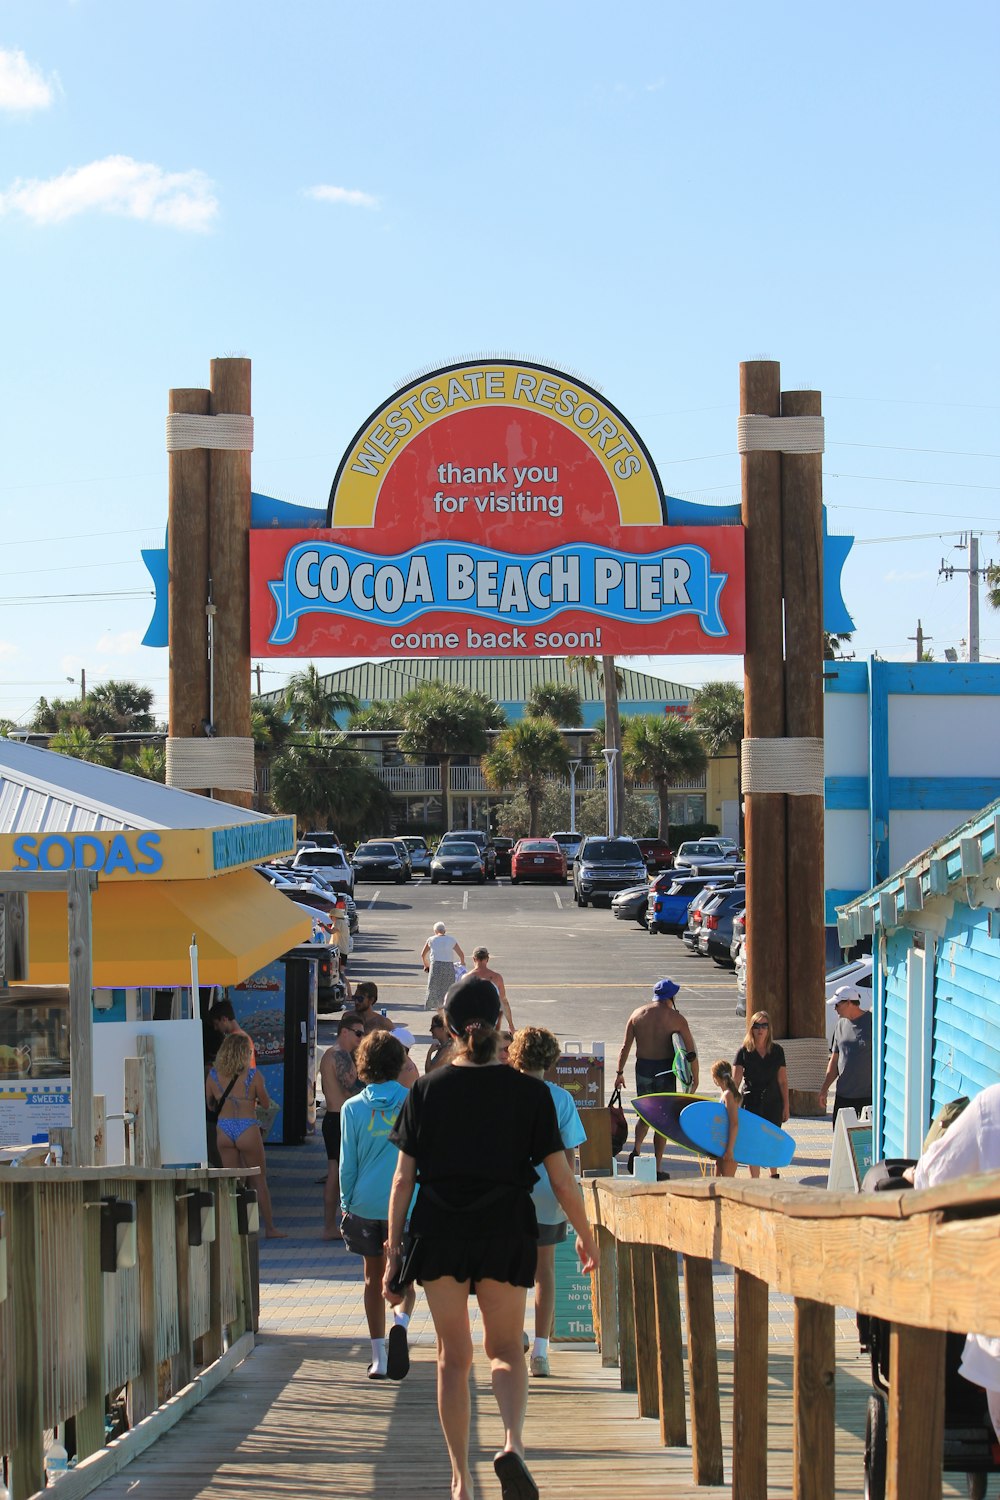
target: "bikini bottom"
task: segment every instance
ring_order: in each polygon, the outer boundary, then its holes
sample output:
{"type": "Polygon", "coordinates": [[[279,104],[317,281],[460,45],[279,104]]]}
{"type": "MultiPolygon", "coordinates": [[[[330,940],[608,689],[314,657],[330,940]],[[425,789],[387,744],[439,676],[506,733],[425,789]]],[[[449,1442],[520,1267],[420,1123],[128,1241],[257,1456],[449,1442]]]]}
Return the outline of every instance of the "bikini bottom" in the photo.
{"type": "Polygon", "coordinates": [[[235,1144],[248,1128],[258,1126],[255,1118],[221,1118],[217,1120],[217,1128],[225,1134],[235,1144]]]}

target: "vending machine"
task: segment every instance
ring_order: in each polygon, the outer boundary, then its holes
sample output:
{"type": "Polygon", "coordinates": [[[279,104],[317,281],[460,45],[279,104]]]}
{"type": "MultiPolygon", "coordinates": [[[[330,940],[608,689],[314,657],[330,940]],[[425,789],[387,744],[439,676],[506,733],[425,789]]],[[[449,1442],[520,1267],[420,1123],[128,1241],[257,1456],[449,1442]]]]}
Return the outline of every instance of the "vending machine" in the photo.
{"type": "Polygon", "coordinates": [[[317,953],[314,947],[303,945],[281,956],[237,985],[229,987],[225,993],[232,1004],[237,1024],[250,1036],[268,1095],[280,1108],[268,1137],[270,1143],[297,1144],[316,1129],[315,1097],[317,1022],[317,953]]]}

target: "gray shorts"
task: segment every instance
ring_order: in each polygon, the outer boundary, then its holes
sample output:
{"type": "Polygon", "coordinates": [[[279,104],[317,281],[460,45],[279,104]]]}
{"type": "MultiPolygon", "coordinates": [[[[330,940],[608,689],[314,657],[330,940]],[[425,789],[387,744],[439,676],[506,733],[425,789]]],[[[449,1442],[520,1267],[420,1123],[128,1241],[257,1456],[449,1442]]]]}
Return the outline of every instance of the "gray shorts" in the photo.
{"type": "Polygon", "coordinates": [[[539,1246],[554,1246],[565,1240],[568,1232],[568,1224],[565,1220],[559,1223],[550,1224],[538,1223],[538,1238],[537,1242],[539,1246]]]}
{"type": "Polygon", "coordinates": [[[388,1221],[370,1219],[346,1212],[342,1217],[341,1226],[344,1242],[349,1250],[366,1258],[378,1258],[384,1254],[384,1244],[388,1236],[388,1221]]]}

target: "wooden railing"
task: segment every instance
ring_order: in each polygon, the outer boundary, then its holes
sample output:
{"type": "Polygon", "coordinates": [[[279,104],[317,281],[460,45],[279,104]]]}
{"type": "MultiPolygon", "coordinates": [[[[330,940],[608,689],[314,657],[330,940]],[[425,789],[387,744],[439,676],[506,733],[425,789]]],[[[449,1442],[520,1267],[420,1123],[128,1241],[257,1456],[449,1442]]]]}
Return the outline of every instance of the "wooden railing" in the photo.
{"type": "Polygon", "coordinates": [[[244,1173],[204,1169],[182,1170],[111,1166],[94,1168],[12,1167],[0,1171],[0,1197],[8,1270],[8,1295],[0,1304],[0,1452],[7,1456],[12,1500],[24,1500],[45,1486],[43,1442],[45,1431],[68,1425],[66,1448],[76,1453],[78,1466],[58,1481],[64,1500],[82,1495],[118,1468],[207,1393],[253,1346],[257,1299],[257,1244],[241,1228],[236,1195],[244,1173]],[[112,1197],[135,1203],[137,1253],[132,1268],[102,1271],[102,1200],[112,1197]],[[215,1239],[198,1246],[189,1242],[189,1205],[193,1191],[209,1192],[214,1200],[215,1239]],[[127,1420],[128,1435],[106,1448],[106,1416],[114,1403],[127,1420]]]}
{"type": "Polygon", "coordinates": [[[768,1500],[768,1288],[794,1297],[793,1481],[795,1500],[832,1500],[834,1493],[835,1308],[846,1306],[891,1324],[887,1471],[889,1500],[940,1495],[944,1418],[944,1349],[946,1332],[1000,1334],[1000,1172],[916,1192],[861,1195],[720,1180],[656,1186],[615,1179],[591,1179],[585,1183],[601,1249],[595,1297],[602,1365],[618,1365],[622,1389],[637,1393],[639,1416],[658,1418],[664,1446],[687,1445],[686,1389],[690,1394],[692,1468],[696,1485],[725,1482],[712,1262],[732,1266],[735,1276],[731,1474],[733,1500],[768,1500]],[[678,1255],[683,1264],[686,1340],[682,1328],[678,1255]]]}

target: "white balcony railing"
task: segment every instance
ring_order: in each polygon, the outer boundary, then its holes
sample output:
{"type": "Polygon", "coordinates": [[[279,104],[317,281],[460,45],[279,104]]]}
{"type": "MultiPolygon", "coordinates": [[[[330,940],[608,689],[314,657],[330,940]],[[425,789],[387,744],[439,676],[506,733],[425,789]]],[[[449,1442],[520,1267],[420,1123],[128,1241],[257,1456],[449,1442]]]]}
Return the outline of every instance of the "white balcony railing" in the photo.
{"type": "MultiPolygon", "coordinates": [[[[441,793],[441,776],[439,767],[412,765],[376,767],[383,784],[392,792],[398,794],[441,793]]],[[[487,793],[488,788],[480,766],[451,766],[450,785],[452,793],[487,793]]],[[[585,792],[604,785],[604,767],[592,764],[580,766],[576,778],[576,792],[585,792]]],[[[706,790],[706,777],[704,773],[700,777],[672,783],[671,792],[697,792],[706,790]]],[[[629,783],[634,790],[648,792],[656,790],[651,783],[629,783]]],[[[563,786],[569,786],[568,778],[559,778],[563,786]]]]}

